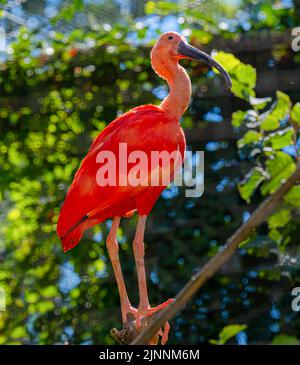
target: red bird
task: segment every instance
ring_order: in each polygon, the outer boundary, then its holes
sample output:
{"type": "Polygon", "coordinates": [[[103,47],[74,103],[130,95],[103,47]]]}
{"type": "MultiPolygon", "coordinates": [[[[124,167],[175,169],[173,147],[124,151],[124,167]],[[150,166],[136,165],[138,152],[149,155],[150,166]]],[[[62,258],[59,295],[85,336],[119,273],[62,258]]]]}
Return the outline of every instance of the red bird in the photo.
{"type": "MultiPolygon", "coordinates": [[[[136,326],[139,327],[142,319],[169,305],[174,299],[170,299],[154,308],[150,307],[148,298],[144,260],[144,235],[146,219],[162,191],[168,184],[162,178],[163,171],[169,169],[171,181],[180,165],[175,159],[166,166],[160,164],[143,166],[142,171],[146,173],[144,180],[138,184],[131,184],[127,182],[133,177],[142,178],[133,167],[139,156],[133,157],[136,152],[142,152],[147,159],[151,161],[153,151],[173,153],[179,153],[183,162],[185,147],[185,137],[179,123],[181,117],[188,106],[191,95],[191,82],[184,68],[180,66],[178,61],[183,58],[199,60],[216,68],[224,78],[227,86],[231,88],[231,81],[227,73],[220,64],[207,54],[189,45],[184,37],[175,32],[167,32],[161,36],[151,51],[151,64],[155,72],[167,82],[171,91],[159,106],[149,105],[144,105],[133,109],[119,117],[107,126],[94,141],[76,174],[61,210],[57,226],[57,233],[61,240],[64,251],[68,251],[78,244],[85,230],[110,218],[114,220],[106,242],[119,290],[123,323],[127,322],[127,314],[132,313],[136,318],[136,326]],[[138,214],[138,221],[135,236],[133,242],[133,248],[137,271],[140,301],[137,309],[131,306],[127,293],[118,256],[117,231],[121,217],[132,215],[135,210],[138,214]],[[112,174],[111,167],[105,174],[101,173],[100,168],[112,153],[115,159],[113,167],[120,166],[123,172],[116,171],[115,183],[107,184],[106,175],[112,174]],[[156,173],[160,174],[159,183],[151,187],[151,179],[156,173]],[[120,149],[121,145],[126,146],[127,152],[131,159],[125,159],[120,149]],[[124,185],[124,176],[126,181],[124,185]]],[[[164,329],[159,332],[162,337],[162,343],[166,343],[169,330],[169,326],[167,322],[164,329]]]]}

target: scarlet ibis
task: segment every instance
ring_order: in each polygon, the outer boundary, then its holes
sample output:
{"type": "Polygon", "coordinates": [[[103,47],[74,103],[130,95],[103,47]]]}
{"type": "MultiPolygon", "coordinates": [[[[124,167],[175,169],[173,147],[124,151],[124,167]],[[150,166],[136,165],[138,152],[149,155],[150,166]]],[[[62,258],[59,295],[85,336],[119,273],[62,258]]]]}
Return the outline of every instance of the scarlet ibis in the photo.
{"type": "MultiPolygon", "coordinates": [[[[185,137],[179,122],[181,117],[188,106],[191,95],[191,84],[190,79],[183,67],[179,65],[179,60],[184,58],[201,61],[217,69],[223,77],[228,87],[231,88],[231,80],[224,68],[214,59],[202,51],[188,44],[185,38],[176,32],[167,32],[161,36],[152,49],[151,54],[151,65],[157,75],[166,80],[170,89],[169,93],[159,106],[151,105],[145,105],[137,107],[124,114],[113,121],[96,137],[75,176],[73,183],[69,189],[58,219],[57,232],[61,240],[64,251],[68,251],[78,244],[85,230],[108,219],[112,219],[112,226],[106,241],[107,248],[112,264],[120,296],[122,319],[126,324],[128,312],[136,317],[136,326],[139,327],[142,319],[169,305],[174,299],[170,299],[155,307],[150,308],[147,289],[144,260],[144,235],[146,219],[165,186],[160,179],[160,184],[154,186],[142,184],[134,186],[130,184],[121,185],[117,171],[117,184],[100,184],[96,177],[99,166],[97,157],[101,151],[111,151],[116,157],[117,164],[124,157],[120,155],[119,147],[121,143],[126,144],[129,153],[133,151],[143,151],[150,160],[151,151],[167,152],[178,151],[184,156],[185,146],[185,137]],[[130,217],[135,210],[138,214],[138,219],[135,236],[133,242],[133,249],[137,272],[140,301],[137,309],[131,306],[127,293],[118,256],[117,232],[121,217],[130,217]]],[[[164,330],[160,330],[159,334],[162,338],[161,342],[166,343],[170,325],[166,323],[164,330]]],[[[178,166],[172,165],[170,169],[172,179],[178,166]]],[[[126,160],[128,170],[133,164],[126,160]]],[[[149,166],[149,174],[153,172],[149,166]]]]}

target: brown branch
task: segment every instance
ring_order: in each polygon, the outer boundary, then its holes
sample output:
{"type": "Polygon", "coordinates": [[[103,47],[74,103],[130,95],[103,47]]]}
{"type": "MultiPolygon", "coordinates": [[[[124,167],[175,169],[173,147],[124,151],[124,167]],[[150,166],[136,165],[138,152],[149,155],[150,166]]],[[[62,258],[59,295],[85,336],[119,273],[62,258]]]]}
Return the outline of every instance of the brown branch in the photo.
{"type": "Polygon", "coordinates": [[[131,343],[133,345],[140,345],[147,344],[153,336],[166,322],[174,317],[185,305],[191,298],[222,266],[225,262],[229,260],[238,247],[240,243],[247,239],[253,230],[265,221],[268,216],[277,208],[284,196],[296,182],[300,180],[300,162],[299,162],[295,171],[278,189],[276,192],[264,200],[260,206],[256,209],[247,222],[242,225],[226,242],[224,248],[220,251],[195,275],[189,281],[176,296],[175,301],[166,308],[145,328],[141,332],[131,343]]]}

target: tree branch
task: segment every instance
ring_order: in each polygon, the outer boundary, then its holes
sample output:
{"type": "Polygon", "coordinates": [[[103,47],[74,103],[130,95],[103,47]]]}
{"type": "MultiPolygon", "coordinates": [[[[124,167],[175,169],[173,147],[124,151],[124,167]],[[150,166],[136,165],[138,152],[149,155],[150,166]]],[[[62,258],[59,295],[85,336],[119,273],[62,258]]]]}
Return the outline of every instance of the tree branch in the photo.
{"type": "Polygon", "coordinates": [[[225,262],[229,260],[238,247],[241,242],[248,238],[252,231],[266,220],[269,215],[275,211],[284,196],[296,182],[300,180],[300,162],[299,162],[295,171],[278,189],[276,192],[264,200],[260,206],[256,209],[247,222],[242,225],[226,242],[224,248],[220,251],[209,261],[205,265],[197,274],[193,276],[177,295],[174,302],[164,309],[160,313],[154,320],[150,322],[148,326],[142,330],[140,334],[130,343],[133,345],[143,345],[148,343],[154,335],[166,322],[174,317],[185,305],[191,298],[222,266],[225,262]]]}

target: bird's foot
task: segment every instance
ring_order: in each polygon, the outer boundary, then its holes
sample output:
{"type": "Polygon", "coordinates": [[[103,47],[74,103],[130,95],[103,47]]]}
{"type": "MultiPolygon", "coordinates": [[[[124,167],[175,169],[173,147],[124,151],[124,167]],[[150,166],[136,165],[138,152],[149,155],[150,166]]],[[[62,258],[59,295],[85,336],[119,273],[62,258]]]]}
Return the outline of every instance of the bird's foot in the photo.
{"type": "Polygon", "coordinates": [[[167,343],[168,339],[168,337],[170,329],[170,325],[168,321],[167,321],[164,326],[164,329],[160,328],[159,332],[158,330],[158,335],[161,336],[161,344],[164,345],[167,343]]]}
{"type": "Polygon", "coordinates": [[[134,307],[129,304],[122,308],[122,316],[123,324],[127,323],[128,321],[128,314],[132,314],[136,319],[136,317],[138,314],[138,309],[134,307]]]}
{"type": "MultiPolygon", "coordinates": [[[[151,308],[150,306],[144,307],[139,307],[136,314],[134,314],[136,319],[136,329],[139,330],[141,326],[141,322],[143,318],[149,317],[171,304],[174,300],[175,299],[171,298],[169,299],[163,303],[155,307],[151,308]]],[[[158,331],[158,335],[162,337],[161,342],[162,346],[163,345],[167,342],[170,329],[170,327],[169,322],[166,322],[163,329],[162,328],[158,331]]]]}

